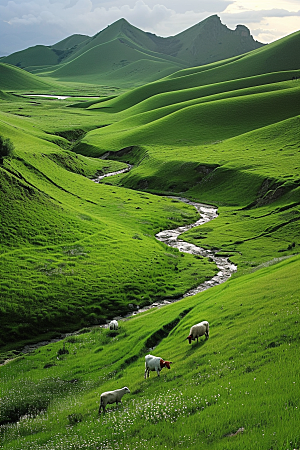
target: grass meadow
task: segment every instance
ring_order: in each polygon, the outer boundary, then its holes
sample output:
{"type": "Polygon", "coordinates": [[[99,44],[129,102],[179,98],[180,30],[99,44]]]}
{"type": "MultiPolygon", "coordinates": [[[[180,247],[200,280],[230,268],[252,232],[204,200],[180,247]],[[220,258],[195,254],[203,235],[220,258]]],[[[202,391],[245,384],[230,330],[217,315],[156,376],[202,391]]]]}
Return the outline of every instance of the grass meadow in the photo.
{"type": "Polygon", "coordinates": [[[1,367],[2,392],[1,429],[4,449],[88,449],[197,448],[201,445],[216,449],[298,449],[300,444],[299,425],[299,292],[297,288],[299,269],[299,257],[294,257],[273,266],[267,267],[166,307],[139,314],[121,322],[118,331],[95,327],[24,355],[1,367]],[[106,414],[98,416],[99,398],[102,391],[128,386],[131,392],[123,397],[121,405],[108,405],[106,414]],[[152,372],[149,379],[144,380],[144,357],[149,351],[173,362],[170,370],[163,369],[160,378],[152,372]],[[210,323],[210,336],[207,341],[202,338],[190,345],[186,339],[191,323],[206,318],[210,323]]]}
{"type": "Polygon", "coordinates": [[[41,104],[24,99],[7,103],[8,111],[1,111],[2,131],[14,144],[14,157],[4,159],[1,176],[2,216],[1,227],[1,273],[6,274],[1,279],[1,345],[9,347],[28,339],[35,339],[42,334],[51,334],[68,329],[73,330],[89,324],[104,322],[110,316],[128,312],[144,304],[167,297],[178,298],[189,288],[211,278],[218,271],[214,263],[169,248],[154,238],[155,233],[162,229],[192,222],[198,218],[194,208],[175,200],[122,188],[116,188],[95,183],[91,179],[96,173],[100,174],[126,167],[122,162],[90,158],[74,154],[70,149],[84,131],[84,126],[96,126],[97,119],[79,110],[70,111],[65,103],[61,109],[54,106],[54,100],[46,100],[41,104]],[[52,127],[51,133],[44,128],[49,120],[52,127]],[[18,115],[26,109],[27,115],[18,115]],[[75,129],[69,129],[71,120],[75,129]]]}
{"type": "Polygon", "coordinates": [[[228,450],[300,450],[299,308],[300,130],[300,85],[297,47],[299,32],[272,44],[238,57],[197,68],[182,70],[161,80],[125,92],[121,86],[59,82],[49,77],[40,77],[6,65],[0,76],[0,135],[6,146],[0,149],[0,192],[1,200],[0,244],[0,306],[1,394],[0,427],[1,447],[8,450],[147,449],[182,448],[228,450]],[[226,256],[239,267],[236,273],[225,283],[163,307],[136,313],[140,307],[162,300],[177,300],[189,289],[214,276],[219,271],[212,260],[181,253],[154,239],[157,232],[197,221],[197,210],[173,197],[180,197],[217,206],[219,217],[184,233],[183,239],[226,256]],[[131,389],[120,405],[108,405],[106,415],[98,415],[100,393],[125,386],[131,389]],[[144,357],[148,352],[173,362],[170,369],[144,380],[144,357]],[[190,326],[204,319],[210,322],[210,339],[188,344],[190,326]],[[125,168],[127,163],[134,165],[129,172],[94,182],[95,176],[125,168]],[[24,344],[60,337],[27,353],[21,350],[24,344]],[[104,325],[113,316],[122,316],[118,331],[109,331],[104,325]],[[73,97],[62,99],[30,97],[24,94],[67,94],[73,97]]]}

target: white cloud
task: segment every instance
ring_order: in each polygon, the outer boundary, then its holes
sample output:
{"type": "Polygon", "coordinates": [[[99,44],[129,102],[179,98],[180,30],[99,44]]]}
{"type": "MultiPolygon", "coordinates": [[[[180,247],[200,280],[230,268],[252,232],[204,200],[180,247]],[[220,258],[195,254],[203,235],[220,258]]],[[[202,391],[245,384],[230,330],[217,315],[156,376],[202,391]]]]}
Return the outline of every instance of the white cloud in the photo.
{"type": "Polygon", "coordinates": [[[272,42],[286,35],[299,30],[299,22],[300,10],[294,11],[278,8],[272,8],[268,10],[263,9],[259,10],[255,9],[249,10],[240,8],[239,12],[233,13],[225,11],[221,16],[223,22],[232,27],[238,24],[246,24],[251,31],[251,33],[255,39],[261,42],[268,43],[272,42]]]}

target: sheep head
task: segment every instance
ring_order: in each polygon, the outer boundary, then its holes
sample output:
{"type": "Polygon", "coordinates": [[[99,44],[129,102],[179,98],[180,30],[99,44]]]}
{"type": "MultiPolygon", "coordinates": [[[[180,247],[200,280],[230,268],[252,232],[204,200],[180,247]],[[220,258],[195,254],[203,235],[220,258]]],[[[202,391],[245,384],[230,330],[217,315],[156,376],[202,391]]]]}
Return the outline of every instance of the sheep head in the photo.
{"type": "Polygon", "coordinates": [[[166,367],[169,369],[170,369],[170,364],[172,364],[172,362],[170,361],[165,361],[162,359],[160,359],[160,366],[161,368],[166,367]]]}

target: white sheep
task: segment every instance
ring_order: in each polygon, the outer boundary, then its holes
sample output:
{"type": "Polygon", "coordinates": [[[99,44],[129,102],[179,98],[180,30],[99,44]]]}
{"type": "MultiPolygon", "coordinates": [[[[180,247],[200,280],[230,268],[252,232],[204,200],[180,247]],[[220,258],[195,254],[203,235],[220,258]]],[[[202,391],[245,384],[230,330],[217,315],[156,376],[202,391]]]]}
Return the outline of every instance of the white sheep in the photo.
{"type": "Polygon", "coordinates": [[[149,354],[145,356],[145,379],[150,376],[150,371],[156,371],[158,376],[160,376],[160,372],[162,368],[166,367],[170,370],[170,364],[172,364],[172,362],[170,361],[166,361],[159,357],[157,357],[149,354]]]}
{"type": "Polygon", "coordinates": [[[112,320],[109,324],[109,329],[112,330],[118,330],[118,324],[117,320],[112,320]]]}
{"type": "Polygon", "coordinates": [[[198,337],[205,335],[206,339],[208,339],[209,335],[209,324],[207,321],[203,321],[191,327],[189,335],[187,338],[189,340],[189,344],[191,344],[191,341],[196,339],[197,337],[197,343],[198,341],[198,337]]]}
{"type": "Polygon", "coordinates": [[[103,408],[103,413],[105,413],[105,409],[107,404],[117,403],[122,403],[121,398],[122,400],[123,395],[127,393],[130,393],[130,390],[126,387],[122,387],[124,388],[113,390],[115,391],[108,391],[101,394],[100,398],[99,415],[101,412],[101,408],[103,408]]]}

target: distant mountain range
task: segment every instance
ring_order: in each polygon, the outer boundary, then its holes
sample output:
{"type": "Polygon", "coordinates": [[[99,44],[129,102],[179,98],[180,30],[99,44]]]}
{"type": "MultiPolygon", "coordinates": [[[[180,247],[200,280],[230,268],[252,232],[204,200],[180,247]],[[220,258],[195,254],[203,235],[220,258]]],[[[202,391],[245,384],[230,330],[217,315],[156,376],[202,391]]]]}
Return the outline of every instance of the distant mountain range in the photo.
{"type": "Polygon", "coordinates": [[[138,85],[161,78],[181,69],[203,65],[235,56],[260,48],[263,44],[253,39],[248,28],[242,25],[238,25],[235,30],[230,30],[227,26],[222,24],[220,19],[216,14],[174,36],[164,38],[148,32],[143,31],[133,26],[123,19],[117,21],[92,37],[76,34],[69,37],[52,46],[37,45],[1,58],[1,62],[13,65],[32,73],[53,77],[59,80],[93,82],[91,83],[108,82],[118,82],[138,85]]]}

